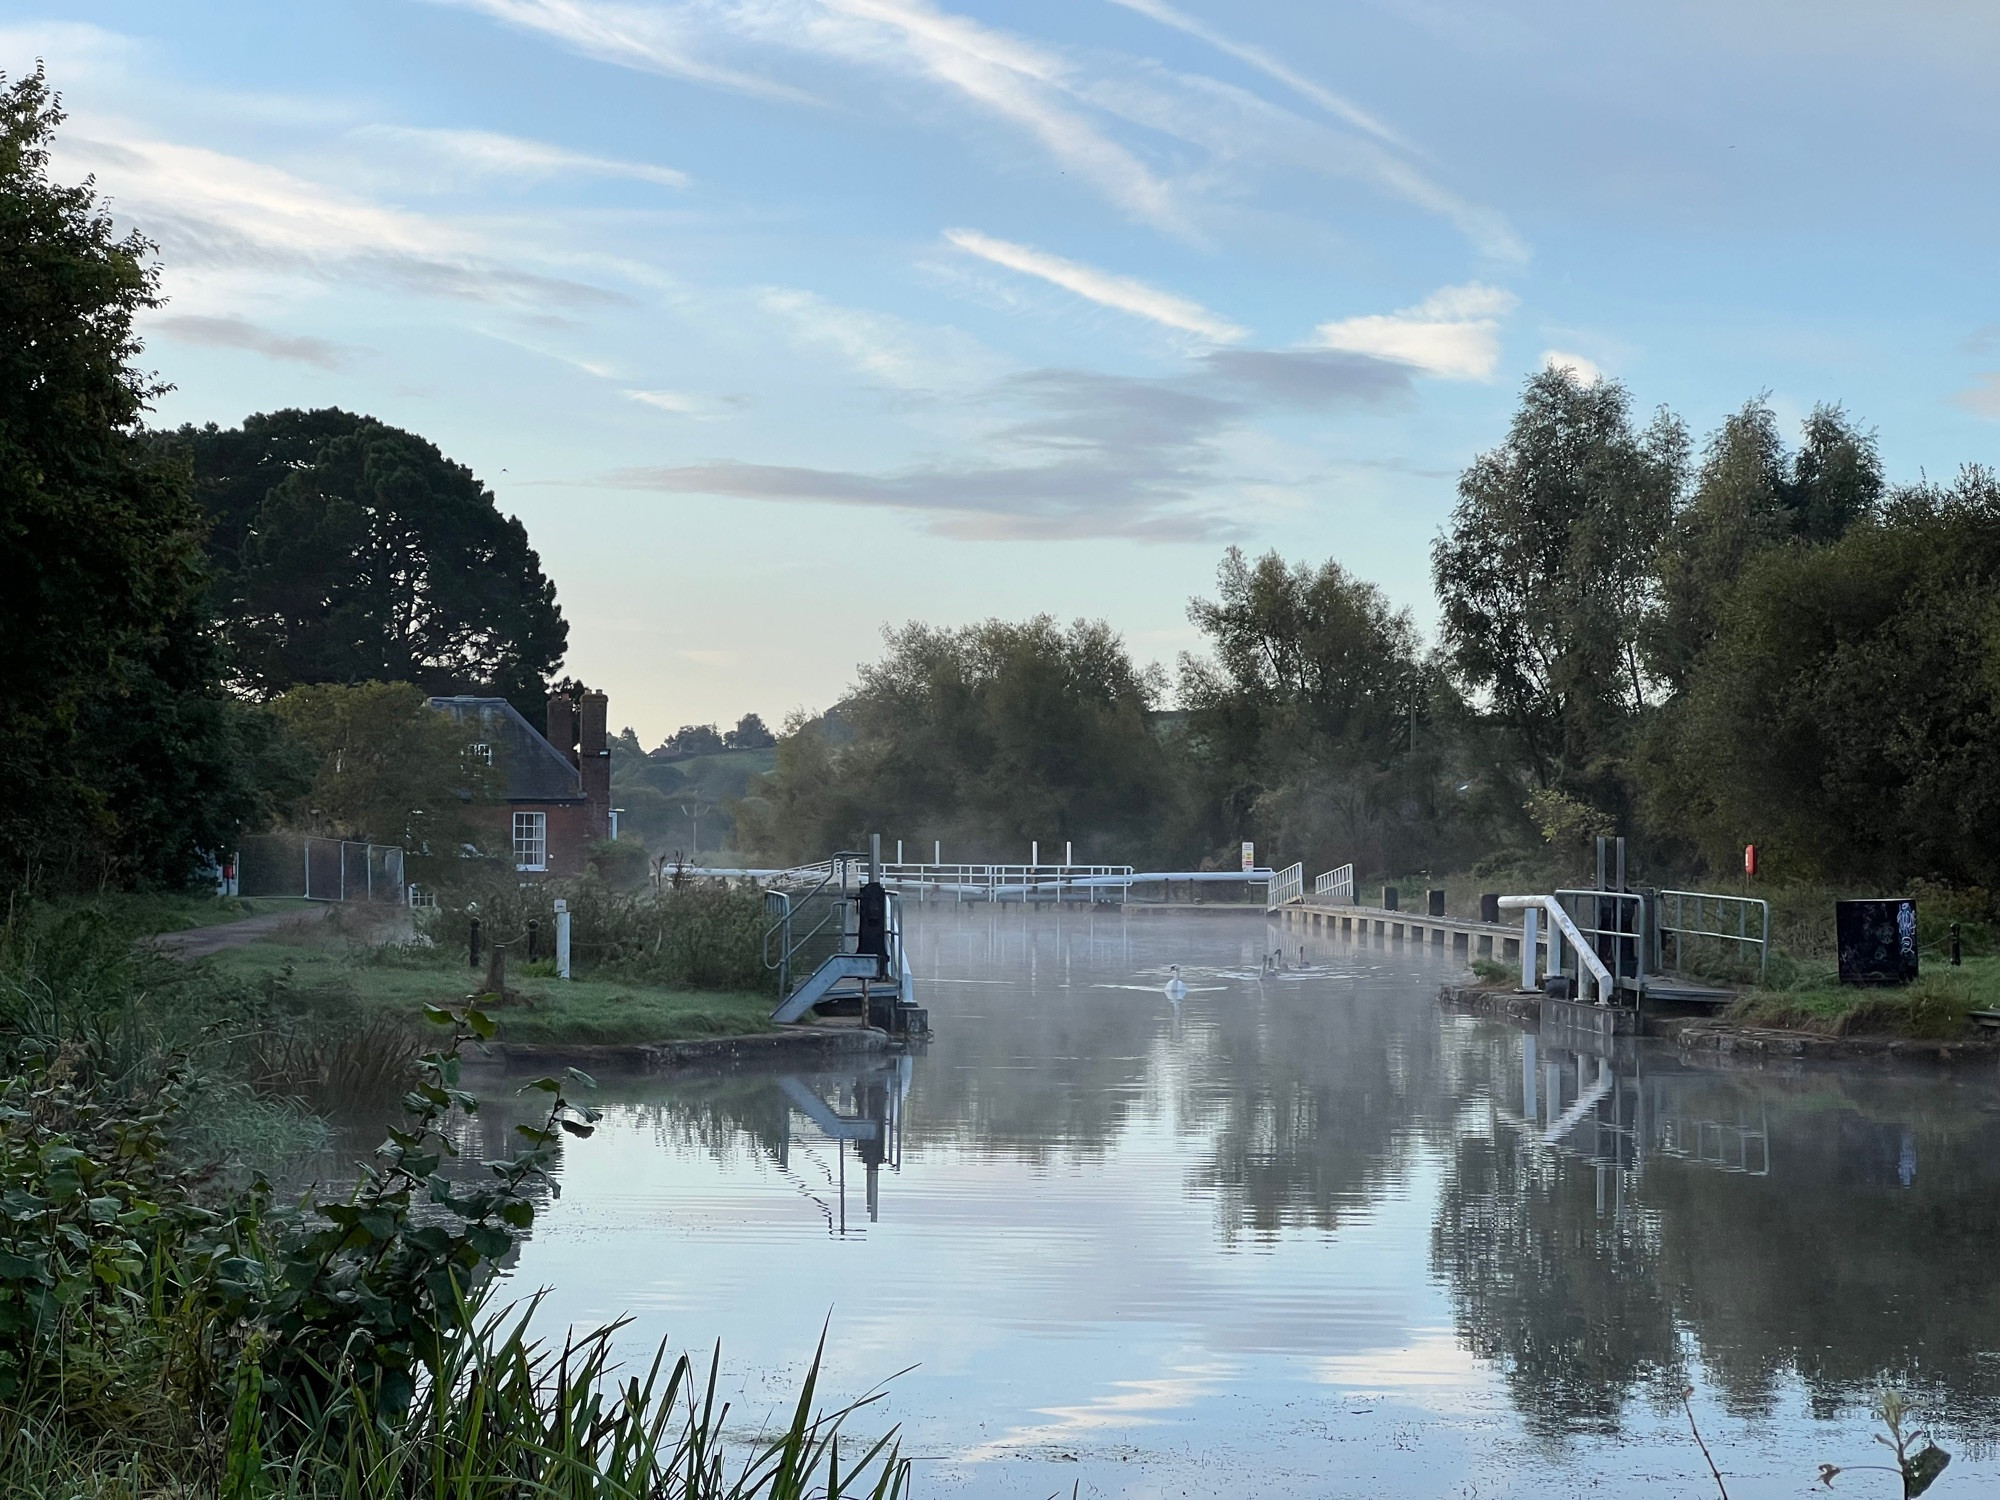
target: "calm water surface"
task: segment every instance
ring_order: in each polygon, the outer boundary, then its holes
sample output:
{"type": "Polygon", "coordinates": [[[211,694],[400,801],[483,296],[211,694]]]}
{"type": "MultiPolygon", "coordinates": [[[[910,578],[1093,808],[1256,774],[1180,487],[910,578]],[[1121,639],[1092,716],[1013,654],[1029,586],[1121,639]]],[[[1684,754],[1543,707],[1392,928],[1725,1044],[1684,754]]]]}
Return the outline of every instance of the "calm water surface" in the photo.
{"type": "MultiPolygon", "coordinates": [[[[1259,977],[1267,929],[1253,917],[950,909],[918,913],[910,939],[938,1036],[924,1053],[817,1074],[602,1079],[605,1128],[564,1155],[562,1189],[511,1273],[522,1292],[547,1286],[551,1316],[587,1325],[630,1314],[635,1356],[662,1338],[699,1351],[720,1337],[738,1411],[755,1419],[786,1399],[830,1315],[828,1395],[849,1398],[901,1369],[869,1430],[900,1422],[922,1494],[954,1496],[1496,1496],[1714,1494],[1678,1401],[1685,1387],[1737,1500],[1810,1494],[1819,1462],[1873,1462],[1866,1405],[1885,1374],[1918,1395],[1956,1459],[1932,1495],[1991,1495],[2000,1476],[2000,1093],[1990,1075],[1691,1071],[1657,1049],[1609,1062],[1541,1048],[1518,1028],[1440,1013],[1435,991],[1454,970],[1422,950],[1309,943],[1306,968],[1259,977]],[[1180,964],[1191,993],[1177,1005],[1162,994],[1169,964],[1180,964]]],[[[1895,1495],[1892,1475],[1852,1474],[1836,1493],[1895,1495]]]]}

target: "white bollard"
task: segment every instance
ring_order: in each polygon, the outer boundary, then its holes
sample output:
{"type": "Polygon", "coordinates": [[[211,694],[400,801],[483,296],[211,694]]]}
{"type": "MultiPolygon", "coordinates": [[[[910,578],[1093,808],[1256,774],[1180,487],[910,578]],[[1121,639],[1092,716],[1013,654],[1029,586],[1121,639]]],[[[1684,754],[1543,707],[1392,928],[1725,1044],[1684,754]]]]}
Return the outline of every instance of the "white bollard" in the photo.
{"type": "Polygon", "coordinates": [[[571,916],[565,899],[558,899],[554,902],[555,916],[555,963],[558,977],[567,980],[571,978],[571,916]]]}
{"type": "Polygon", "coordinates": [[[1536,990],[1540,909],[1531,905],[1523,908],[1523,923],[1521,943],[1521,990],[1526,991],[1536,990]]]}

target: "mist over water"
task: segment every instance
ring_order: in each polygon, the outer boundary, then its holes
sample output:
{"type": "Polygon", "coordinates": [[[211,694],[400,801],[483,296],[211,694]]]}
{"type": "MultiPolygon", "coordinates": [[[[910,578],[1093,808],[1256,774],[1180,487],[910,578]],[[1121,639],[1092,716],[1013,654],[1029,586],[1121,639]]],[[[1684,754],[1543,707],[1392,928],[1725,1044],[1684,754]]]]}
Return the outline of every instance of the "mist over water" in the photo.
{"type": "MultiPolygon", "coordinates": [[[[587,1325],[631,1314],[625,1344],[636,1358],[663,1336],[695,1352],[724,1340],[726,1387],[746,1428],[787,1399],[830,1315],[825,1394],[846,1399],[905,1368],[856,1433],[901,1423],[922,1494],[953,1495],[1497,1495],[1714,1493],[1678,1402],[1685,1386],[1735,1499],[1808,1493],[1819,1463],[1876,1463],[1867,1405],[1885,1377],[1909,1391],[1956,1458],[1933,1495],[1990,1493],[2000,1421],[2000,1088],[1988,1072],[1724,1072],[1686,1068],[1660,1047],[1605,1061],[1544,1048],[1515,1027],[1441,1013],[1435,993],[1456,971],[1441,954],[1383,946],[1287,941],[1287,970],[1259,972],[1279,934],[1246,914],[912,907],[909,938],[937,1038],[914,1058],[865,1058],[822,1072],[602,1078],[603,1129],[564,1153],[561,1193],[512,1268],[521,1294],[546,1286],[552,1317],[587,1325]],[[1189,986],[1178,1004],[1162,992],[1173,964],[1189,986]]],[[[488,1085],[480,1128],[496,1150],[520,1106],[488,1085]]],[[[1840,1493],[1893,1493],[1893,1476],[1852,1474],[1840,1493]]]]}

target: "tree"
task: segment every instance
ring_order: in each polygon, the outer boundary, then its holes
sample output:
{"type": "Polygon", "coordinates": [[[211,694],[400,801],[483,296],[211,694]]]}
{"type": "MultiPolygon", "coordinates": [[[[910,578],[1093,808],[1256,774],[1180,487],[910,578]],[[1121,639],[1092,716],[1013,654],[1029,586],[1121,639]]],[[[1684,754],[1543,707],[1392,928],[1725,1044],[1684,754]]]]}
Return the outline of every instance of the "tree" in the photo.
{"type": "Polygon", "coordinates": [[[205,604],[201,511],[190,499],[186,465],[139,442],[138,429],[147,404],[163,388],[138,369],[134,314],[159,305],[151,244],[136,233],[119,238],[89,184],[64,188],[47,178],[49,148],[63,116],[41,69],[9,86],[0,77],[0,533],[9,572],[0,600],[0,885],[9,887],[103,882],[181,885],[267,809],[259,772],[284,780],[284,758],[270,724],[223,698],[205,604]]]}
{"type": "Polygon", "coordinates": [[[532,721],[540,716],[546,684],[564,654],[568,629],[521,522],[501,514],[489,489],[423,438],[364,416],[331,409],[253,415],[238,429],[184,427],[160,440],[164,451],[186,453],[194,468],[196,494],[213,521],[208,554],[216,576],[216,607],[240,682],[258,696],[273,696],[300,684],[404,681],[436,694],[489,693],[507,697],[532,721]]]}
{"type": "Polygon", "coordinates": [[[1873,436],[1855,431],[1837,406],[1820,405],[1805,424],[1804,441],[1797,453],[1787,452],[1769,403],[1760,396],[1729,417],[1710,440],[1691,498],[1676,514],[1661,547],[1657,566],[1659,591],[1646,631],[1648,665],[1657,677],[1677,692],[1714,634],[1723,603],[1749,559],[1764,548],[1783,543],[1813,545],[1835,540],[1856,520],[1874,511],[1881,498],[1883,479],[1873,436]]]}
{"type": "Polygon", "coordinates": [[[1202,764],[1209,844],[1250,834],[1273,849],[1326,864],[1353,861],[1370,870],[1421,858],[1435,809],[1428,788],[1430,757],[1419,767],[1413,755],[1415,719],[1442,685],[1426,670],[1408,613],[1392,609],[1379,588],[1350,574],[1336,562],[1288,565],[1275,550],[1252,562],[1231,547],[1218,568],[1218,600],[1191,600],[1188,618],[1211,639],[1212,659],[1182,656],[1179,694],[1188,714],[1190,750],[1202,764]]]}
{"type": "Polygon", "coordinates": [[[865,666],[837,713],[815,721],[794,720],[778,745],[777,766],[735,810],[744,845],[782,856],[821,857],[877,831],[920,842],[946,840],[970,857],[1023,858],[1032,840],[1051,850],[1068,840],[1104,858],[1134,859],[1160,839],[1170,799],[1170,769],[1150,715],[1162,684],[1134,666],[1119,637],[1101,622],[1076,621],[1066,629],[1044,615],[1021,623],[993,620],[953,630],[914,624],[887,633],[884,658],[865,666]]]}
{"type": "Polygon", "coordinates": [[[723,735],[715,724],[684,725],[663,742],[657,753],[666,758],[686,758],[721,753],[727,746],[723,735]]]}
{"type": "Polygon", "coordinates": [[[459,721],[430,707],[425,692],[407,683],[368,682],[357,684],[319,684],[296,687],[274,701],[272,709],[299,743],[310,749],[317,765],[300,819],[315,830],[336,836],[401,845],[410,851],[444,857],[480,832],[470,810],[493,799],[499,789],[498,772],[491,759],[474,752],[459,721]]]}
{"type": "Polygon", "coordinates": [[[1618,767],[1634,719],[1658,694],[1642,659],[1642,631],[1651,602],[1653,561],[1681,485],[1688,441],[1681,423],[1663,410],[1643,432],[1631,426],[1629,393],[1616,381],[1583,382],[1568,370],[1550,369],[1529,378],[1507,438],[1498,449],[1478,456],[1459,479],[1459,504],[1431,552],[1447,657],[1455,674],[1514,739],[1526,775],[1536,785],[1587,789],[1594,798],[1619,800],[1618,767]]]}
{"type": "Polygon", "coordinates": [[[1661,769],[1649,800],[1655,821],[1693,837],[1714,864],[1725,868],[1745,841],[1763,846],[1771,869],[1830,877],[1867,874],[1881,881],[1928,875],[1989,887],[2000,884],[2000,591],[2000,483],[1990,471],[1969,467],[1951,487],[1907,487],[1826,546],[1770,548],[1751,560],[1725,602],[1714,640],[1702,654],[1658,738],[1661,769]]]}
{"type": "Polygon", "coordinates": [[[769,748],[775,744],[775,737],[758,714],[746,713],[738,722],[735,728],[722,736],[727,749],[748,750],[769,748]]]}

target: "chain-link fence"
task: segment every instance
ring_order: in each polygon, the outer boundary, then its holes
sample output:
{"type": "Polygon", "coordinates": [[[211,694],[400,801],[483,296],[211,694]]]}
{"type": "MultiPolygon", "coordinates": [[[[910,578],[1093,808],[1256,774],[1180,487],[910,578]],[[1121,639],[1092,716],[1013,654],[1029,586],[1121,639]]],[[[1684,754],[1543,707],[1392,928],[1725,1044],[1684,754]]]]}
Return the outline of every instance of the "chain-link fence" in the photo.
{"type": "Polygon", "coordinates": [[[237,859],[238,893],[244,896],[286,896],[328,901],[370,901],[403,903],[408,900],[403,848],[299,834],[275,833],[245,837],[237,859]]]}

